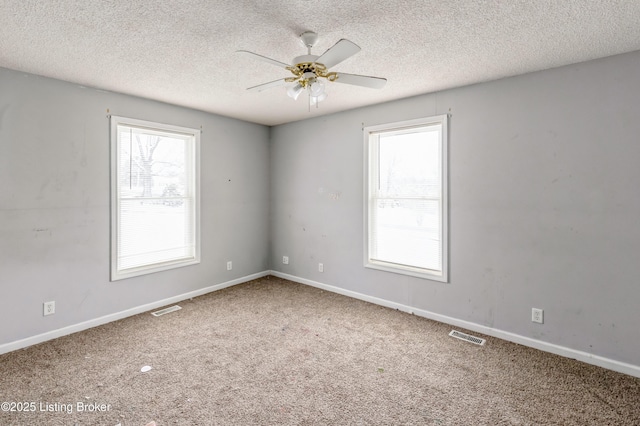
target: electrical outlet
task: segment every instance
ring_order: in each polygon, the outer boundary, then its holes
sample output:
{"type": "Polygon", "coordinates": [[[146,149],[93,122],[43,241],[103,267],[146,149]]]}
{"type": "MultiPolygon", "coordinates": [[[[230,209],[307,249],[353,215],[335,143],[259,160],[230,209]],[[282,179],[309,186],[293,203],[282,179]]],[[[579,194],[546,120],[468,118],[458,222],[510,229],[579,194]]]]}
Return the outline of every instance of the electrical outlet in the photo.
{"type": "Polygon", "coordinates": [[[50,301],[48,302],[44,302],[43,305],[43,315],[45,316],[55,314],[55,301],[50,301]]]}
{"type": "Polygon", "coordinates": [[[532,322],[538,323],[542,324],[544,321],[544,313],[543,309],[536,308],[532,308],[532,322]]]}
{"type": "Polygon", "coordinates": [[[323,263],[319,263],[318,266],[318,268],[319,272],[323,272],[324,270],[324,268],[323,263]]]}
{"type": "Polygon", "coordinates": [[[232,261],[227,261],[227,270],[232,270],[232,261]]]}
{"type": "Polygon", "coordinates": [[[289,257],[287,256],[283,256],[283,261],[282,259],[283,264],[288,265],[289,263],[289,257]]]}

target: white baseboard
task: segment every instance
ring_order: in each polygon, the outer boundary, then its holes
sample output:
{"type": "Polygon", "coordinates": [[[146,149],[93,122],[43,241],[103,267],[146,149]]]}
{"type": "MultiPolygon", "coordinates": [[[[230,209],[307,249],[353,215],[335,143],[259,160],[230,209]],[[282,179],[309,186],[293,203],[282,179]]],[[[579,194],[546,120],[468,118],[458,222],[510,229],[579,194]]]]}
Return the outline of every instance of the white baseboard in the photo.
{"type": "Polygon", "coordinates": [[[271,275],[285,279],[365,301],[416,315],[433,320],[498,338],[540,350],[576,360],[640,378],[640,366],[633,365],[562,346],[530,338],[505,331],[462,320],[428,311],[393,302],[383,299],[329,285],[272,270],[271,275]]]}
{"type": "Polygon", "coordinates": [[[186,293],[129,309],[58,329],[16,341],[0,345],[0,354],[3,354],[67,335],[81,331],[145,312],[164,306],[206,294],[215,291],[263,277],[271,274],[271,271],[265,271],[254,274],[186,293]]]}

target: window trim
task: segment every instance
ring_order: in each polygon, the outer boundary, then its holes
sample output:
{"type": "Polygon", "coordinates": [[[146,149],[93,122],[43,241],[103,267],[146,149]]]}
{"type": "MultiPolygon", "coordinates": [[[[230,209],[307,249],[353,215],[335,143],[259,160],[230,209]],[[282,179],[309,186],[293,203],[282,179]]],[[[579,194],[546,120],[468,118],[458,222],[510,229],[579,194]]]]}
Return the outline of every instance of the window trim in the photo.
{"type": "Polygon", "coordinates": [[[364,242],[364,267],[446,283],[449,282],[449,251],[448,174],[448,114],[363,127],[364,149],[364,226],[363,230],[364,242]],[[371,172],[375,158],[372,147],[371,134],[397,131],[413,127],[421,127],[440,124],[441,127],[440,153],[441,171],[441,199],[440,212],[442,220],[440,234],[442,249],[442,271],[434,271],[407,265],[403,265],[371,259],[369,254],[370,250],[370,213],[371,181],[373,177],[371,172]]]}
{"type": "Polygon", "coordinates": [[[200,142],[201,130],[197,129],[119,116],[111,115],[110,120],[110,244],[110,280],[114,281],[201,263],[200,206],[201,201],[200,188],[200,142]],[[194,189],[193,190],[194,203],[193,212],[194,235],[195,239],[194,246],[195,253],[193,257],[129,268],[122,271],[118,270],[118,245],[120,204],[118,174],[117,168],[120,151],[118,142],[117,129],[119,125],[136,127],[146,129],[158,133],[163,133],[187,135],[193,137],[193,161],[192,168],[194,189]]]}

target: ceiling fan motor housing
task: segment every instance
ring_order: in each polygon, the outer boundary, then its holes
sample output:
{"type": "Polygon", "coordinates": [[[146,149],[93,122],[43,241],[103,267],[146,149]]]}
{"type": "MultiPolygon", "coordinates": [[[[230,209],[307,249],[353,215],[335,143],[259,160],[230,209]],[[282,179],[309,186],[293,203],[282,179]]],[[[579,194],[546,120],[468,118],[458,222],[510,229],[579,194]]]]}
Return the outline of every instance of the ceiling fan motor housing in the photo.
{"type": "Polygon", "coordinates": [[[316,62],[314,61],[320,57],[316,55],[300,55],[302,56],[294,57],[292,65],[295,66],[298,64],[307,63],[314,63],[316,62]]]}

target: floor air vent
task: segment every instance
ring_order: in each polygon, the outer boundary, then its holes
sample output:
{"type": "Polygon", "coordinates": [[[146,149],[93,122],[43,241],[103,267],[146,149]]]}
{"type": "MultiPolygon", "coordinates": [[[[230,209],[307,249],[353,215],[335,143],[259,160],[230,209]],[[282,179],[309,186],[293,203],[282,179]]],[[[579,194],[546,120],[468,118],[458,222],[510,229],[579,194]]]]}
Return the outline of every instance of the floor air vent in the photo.
{"type": "Polygon", "coordinates": [[[176,311],[180,310],[181,308],[180,306],[176,305],[174,305],[174,306],[159,310],[160,311],[153,312],[151,313],[152,315],[157,317],[163,315],[176,311]]]}
{"type": "Polygon", "coordinates": [[[449,334],[449,336],[453,337],[473,343],[479,345],[484,345],[486,341],[487,340],[479,338],[454,330],[452,330],[449,334]]]}

